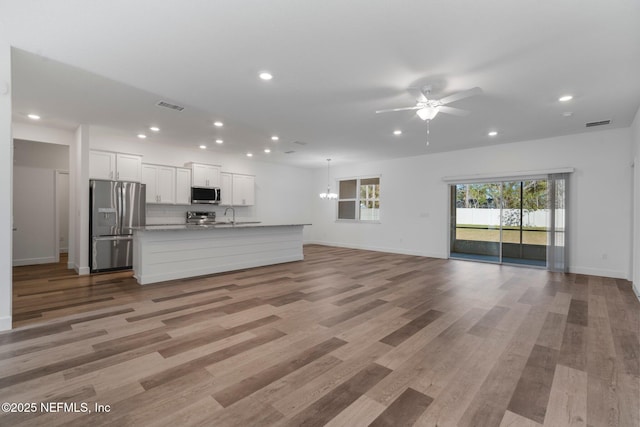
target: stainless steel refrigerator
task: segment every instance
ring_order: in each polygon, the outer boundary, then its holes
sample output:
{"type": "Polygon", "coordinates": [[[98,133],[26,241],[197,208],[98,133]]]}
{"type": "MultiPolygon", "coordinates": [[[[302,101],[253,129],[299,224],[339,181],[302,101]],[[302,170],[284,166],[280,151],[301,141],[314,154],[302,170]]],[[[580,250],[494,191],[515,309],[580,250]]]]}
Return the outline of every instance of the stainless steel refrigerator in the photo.
{"type": "Polygon", "coordinates": [[[145,226],[146,214],[146,191],[145,184],[133,182],[98,180],[90,180],[90,258],[89,262],[91,272],[97,272],[132,268],[133,258],[133,227],[145,226]]]}

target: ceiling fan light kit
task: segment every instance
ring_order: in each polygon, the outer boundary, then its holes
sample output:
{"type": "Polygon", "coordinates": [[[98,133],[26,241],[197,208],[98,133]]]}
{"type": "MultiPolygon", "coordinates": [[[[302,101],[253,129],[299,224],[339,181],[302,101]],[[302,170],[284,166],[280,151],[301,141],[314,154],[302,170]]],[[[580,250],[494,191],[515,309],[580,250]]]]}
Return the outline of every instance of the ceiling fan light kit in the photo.
{"type": "Polygon", "coordinates": [[[423,108],[422,108],[417,111],[417,114],[422,121],[428,120],[432,120],[437,115],[440,110],[439,106],[434,107],[428,106],[423,108]]]}
{"type": "Polygon", "coordinates": [[[445,105],[453,102],[482,93],[482,89],[478,87],[473,88],[452,94],[440,99],[430,99],[431,89],[431,85],[427,85],[420,88],[420,93],[416,101],[416,106],[379,110],[375,113],[395,112],[400,111],[415,110],[418,117],[427,123],[427,138],[426,145],[429,146],[429,122],[434,119],[439,112],[460,116],[465,116],[469,114],[468,111],[447,106],[445,105]]]}

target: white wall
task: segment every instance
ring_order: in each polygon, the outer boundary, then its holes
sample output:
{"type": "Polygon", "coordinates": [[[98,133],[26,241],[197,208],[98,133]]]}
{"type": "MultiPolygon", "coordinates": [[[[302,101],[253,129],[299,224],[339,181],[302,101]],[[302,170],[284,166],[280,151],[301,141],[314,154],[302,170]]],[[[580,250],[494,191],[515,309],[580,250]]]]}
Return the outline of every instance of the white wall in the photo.
{"type": "Polygon", "coordinates": [[[14,139],[14,153],[13,160],[14,166],[23,166],[63,170],[69,170],[69,147],[64,145],[32,141],[26,140],[14,139]]]}
{"type": "MultiPolygon", "coordinates": [[[[181,148],[167,145],[155,144],[149,140],[142,141],[134,137],[117,133],[113,130],[96,127],[91,127],[91,149],[95,149],[144,155],[142,162],[182,167],[189,162],[196,162],[221,165],[223,172],[248,174],[256,176],[256,206],[236,208],[236,219],[251,219],[266,222],[291,223],[310,223],[313,215],[312,207],[315,200],[315,192],[308,190],[313,188],[313,170],[263,162],[236,154],[232,155],[206,150],[181,148]]],[[[147,214],[147,222],[151,224],[184,222],[186,210],[216,211],[218,218],[223,218],[224,207],[148,205],[147,214]]],[[[308,235],[310,227],[305,227],[305,236],[308,235]]]]}
{"type": "MultiPolygon", "coordinates": [[[[576,168],[571,178],[570,251],[569,262],[570,270],[578,273],[627,278],[629,274],[629,259],[631,216],[630,184],[631,180],[631,129],[606,130],[546,139],[384,161],[332,167],[332,179],[381,174],[381,220],[379,224],[358,224],[335,222],[336,202],[316,199],[311,240],[325,244],[446,258],[448,254],[448,186],[442,181],[443,177],[482,174],[506,174],[512,172],[571,167],[576,168]]],[[[317,193],[326,188],[326,170],[317,169],[315,175],[317,193]]]]}
{"type": "Polygon", "coordinates": [[[0,207],[0,331],[11,329],[12,323],[12,232],[12,165],[13,151],[11,128],[12,116],[11,93],[11,54],[10,47],[7,41],[0,37],[0,207]]]}
{"type": "Polygon", "coordinates": [[[13,234],[13,265],[17,266],[50,263],[56,262],[57,256],[56,232],[55,193],[55,170],[51,169],[20,166],[15,165],[13,169],[13,194],[14,226],[15,230],[13,234]]]}
{"type": "Polygon", "coordinates": [[[632,150],[634,162],[633,197],[634,205],[632,218],[634,234],[631,266],[632,272],[633,284],[636,295],[640,296],[640,109],[638,109],[631,127],[632,137],[632,150]]]}
{"type": "Polygon", "coordinates": [[[72,145],[75,135],[74,131],[67,130],[49,127],[39,124],[35,124],[19,122],[14,122],[12,125],[12,130],[13,138],[23,140],[36,141],[46,143],[66,145],[72,145]]]}

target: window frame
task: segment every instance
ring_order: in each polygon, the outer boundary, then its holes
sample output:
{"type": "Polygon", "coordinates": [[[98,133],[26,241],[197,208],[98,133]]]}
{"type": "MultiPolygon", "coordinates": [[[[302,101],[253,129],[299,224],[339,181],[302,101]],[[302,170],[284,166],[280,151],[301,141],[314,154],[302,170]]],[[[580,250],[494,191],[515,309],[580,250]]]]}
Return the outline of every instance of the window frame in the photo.
{"type": "Polygon", "coordinates": [[[379,224],[381,223],[382,215],[382,180],[381,174],[371,174],[373,175],[368,175],[345,177],[336,178],[336,186],[338,197],[336,200],[335,215],[335,222],[348,223],[379,224]],[[372,220],[360,219],[360,206],[361,200],[360,196],[361,188],[361,180],[378,179],[378,186],[380,187],[378,199],[367,199],[370,200],[378,200],[378,219],[372,220]],[[339,218],[339,207],[341,202],[355,201],[356,218],[352,219],[344,218],[339,218]],[[352,180],[356,180],[356,198],[341,198],[340,187],[340,183],[343,181],[350,181],[352,180]]]}

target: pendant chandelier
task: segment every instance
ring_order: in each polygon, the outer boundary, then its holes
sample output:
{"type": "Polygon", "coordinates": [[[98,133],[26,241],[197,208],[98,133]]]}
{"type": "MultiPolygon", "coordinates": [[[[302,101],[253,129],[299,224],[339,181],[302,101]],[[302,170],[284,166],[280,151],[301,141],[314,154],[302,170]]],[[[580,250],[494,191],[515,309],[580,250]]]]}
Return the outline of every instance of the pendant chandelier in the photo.
{"type": "Polygon", "coordinates": [[[335,193],[331,192],[330,185],[330,163],[331,159],[327,159],[327,190],[319,195],[321,199],[337,199],[338,195],[335,193]]]}

